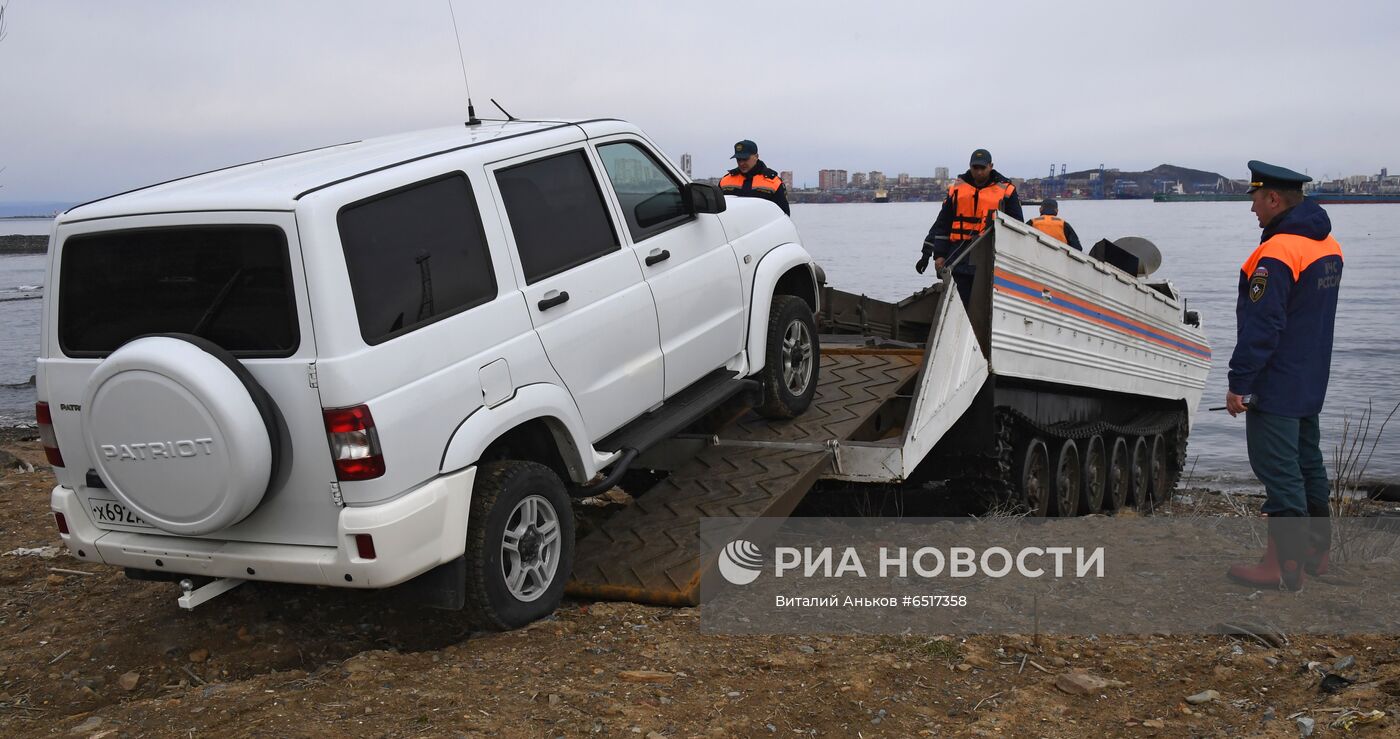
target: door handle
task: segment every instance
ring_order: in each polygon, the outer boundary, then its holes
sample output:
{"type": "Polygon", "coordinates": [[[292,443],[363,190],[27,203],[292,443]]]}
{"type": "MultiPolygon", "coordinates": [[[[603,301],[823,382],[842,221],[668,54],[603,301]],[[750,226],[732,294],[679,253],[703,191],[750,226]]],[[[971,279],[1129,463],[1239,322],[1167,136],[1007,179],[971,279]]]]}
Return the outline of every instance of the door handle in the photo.
{"type": "Polygon", "coordinates": [[[538,310],[543,311],[562,304],[569,300],[569,294],[565,291],[555,291],[551,290],[545,294],[545,297],[538,302],[538,310]]]}
{"type": "Polygon", "coordinates": [[[653,250],[645,259],[646,266],[653,266],[656,264],[669,259],[671,255],[669,250],[653,250]]]}

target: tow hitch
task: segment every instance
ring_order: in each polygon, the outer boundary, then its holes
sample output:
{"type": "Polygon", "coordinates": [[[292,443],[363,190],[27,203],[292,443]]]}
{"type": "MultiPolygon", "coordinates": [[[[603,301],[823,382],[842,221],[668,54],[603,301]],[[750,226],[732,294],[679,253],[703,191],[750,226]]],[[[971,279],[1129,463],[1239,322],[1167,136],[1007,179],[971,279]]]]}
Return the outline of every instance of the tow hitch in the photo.
{"type": "Polygon", "coordinates": [[[179,585],[183,594],[178,599],[179,606],[187,610],[191,610],[195,607],[229,591],[247,581],[233,578],[221,578],[215,579],[197,588],[191,579],[186,578],[179,581],[179,585]]]}

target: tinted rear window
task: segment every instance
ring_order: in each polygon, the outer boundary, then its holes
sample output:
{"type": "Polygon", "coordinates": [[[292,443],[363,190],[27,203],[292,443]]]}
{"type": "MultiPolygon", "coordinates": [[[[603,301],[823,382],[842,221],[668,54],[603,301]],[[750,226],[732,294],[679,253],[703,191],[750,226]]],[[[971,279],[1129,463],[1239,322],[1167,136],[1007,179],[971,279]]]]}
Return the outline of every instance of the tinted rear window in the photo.
{"type": "Polygon", "coordinates": [[[58,325],[60,346],[68,356],[104,356],[131,339],[147,334],[186,333],[202,336],[241,357],[291,356],[299,341],[285,235],[278,227],[231,225],[134,230],[75,236],[64,242],[58,289],[58,325]]]}
{"type": "Polygon", "coordinates": [[[343,208],[337,219],[362,336],[369,345],[380,342],[489,301],[496,297],[497,287],[479,215],[469,183],[462,174],[454,174],[402,188],[343,208]]]}

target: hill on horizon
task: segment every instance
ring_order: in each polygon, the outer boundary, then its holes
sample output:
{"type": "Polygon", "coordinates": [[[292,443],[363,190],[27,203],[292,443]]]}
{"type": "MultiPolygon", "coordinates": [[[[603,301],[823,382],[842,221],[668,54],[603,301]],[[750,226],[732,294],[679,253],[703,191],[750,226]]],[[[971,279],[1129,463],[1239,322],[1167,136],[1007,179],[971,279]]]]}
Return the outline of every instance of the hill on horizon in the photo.
{"type": "MultiPolygon", "coordinates": [[[[1187,193],[1204,191],[1215,192],[1220,183],[1225,183],[1222,192],[1244,192],[1245,186],[1238,184],[1230,178],[1218,173],[1163,163],[1151,169],[1142,171],[1118,171],[1104,170],[1105,188],[1111,191],[1118,186],[1117,182],[1125,180],[1135,182],[1139,193],[1152,193],[1158,191],[1158,181],[1180,182],[1187,193]]],[[[1069,172],[1064,176],[1069,180],[1088,180],[1091,173],[1098,172],[1097,168],[1069,172]]]]}
{"type": "Polygon", "coordinates": [[[0,217],[22,217],[26,216],[43,217],[49,217],[70,207],[76,203],[69,201],[0,201],[0,217]]]}

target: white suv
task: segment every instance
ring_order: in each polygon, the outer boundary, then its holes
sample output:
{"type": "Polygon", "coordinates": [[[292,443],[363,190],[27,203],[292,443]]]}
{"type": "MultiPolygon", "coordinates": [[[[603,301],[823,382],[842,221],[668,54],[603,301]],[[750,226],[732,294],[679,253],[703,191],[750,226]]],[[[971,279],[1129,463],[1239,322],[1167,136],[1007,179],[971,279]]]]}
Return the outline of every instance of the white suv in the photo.
{"type": "Polygon", "coordinates": [[[553,611],[571,569],[574,531],[569,496],[610,486],[637,454],[740,392],[759,391],[758,411],[771,417],[795,417],[816,391],[819,350],[815,328],[819,273],[789,220],[772,202],[723,198],[715,187],[688,181],[637,128],[618,120],[489,122],[356,142],[201,174],[79,206],[60,216],[53,232],[37,379],[41,436],[58,479],[51,502],[62,538],[77,558],[126,567],[137,578],[212,580],[188,606],[249,579],[358,588],[384,588],[412,580],[434,605],[467,608],[487,626],[512,628],[553,611]]]}

